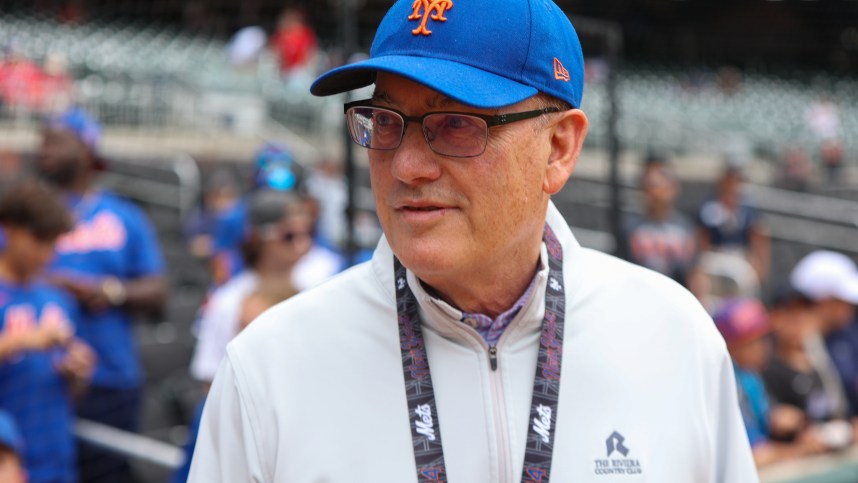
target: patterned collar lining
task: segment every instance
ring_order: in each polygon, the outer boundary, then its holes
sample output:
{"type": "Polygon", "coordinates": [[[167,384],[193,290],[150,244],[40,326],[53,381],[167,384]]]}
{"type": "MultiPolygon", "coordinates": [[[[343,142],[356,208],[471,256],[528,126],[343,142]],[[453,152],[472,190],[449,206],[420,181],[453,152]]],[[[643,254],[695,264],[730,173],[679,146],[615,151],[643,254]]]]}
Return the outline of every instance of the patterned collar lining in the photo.
{"type": "Polygon", "coordinates": [[[542,267],[540,262],[540,266],[536,271],[528,287],[511,308],[499,315],[494,319],[484,314],[463,312],[461,321],[475,329],[486,341],[491,346],[497,345],[500,338],[506,328],[518,314],[533,294],[538,279],[538,275],[542,267]]]}

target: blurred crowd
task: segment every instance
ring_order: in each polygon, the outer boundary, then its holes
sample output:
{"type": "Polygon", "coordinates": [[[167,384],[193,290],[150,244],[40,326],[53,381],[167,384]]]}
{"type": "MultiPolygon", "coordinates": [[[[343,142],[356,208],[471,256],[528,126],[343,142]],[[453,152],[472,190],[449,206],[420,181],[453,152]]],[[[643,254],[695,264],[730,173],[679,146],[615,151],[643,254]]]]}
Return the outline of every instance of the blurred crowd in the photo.
{"type": "Polygon", "coordinates": [[[837,451],[858,443],[858,269],[853,259],[842,253],[825,250],[812,251],[799,261],[784,280],[770,280],[771,244],[765,222],[743,188],[745,177],[743,165],[735,159],[727,159],[722,173],[693,218],[685,216],[675,205],[682,184],[667,159],[651,155],[645,162],[640,181],[643,212],[626,217],[624,238],[628,260],[663,273],[689,288],[709,311],[733,359],[739,403],[756,462],[760,466],[803,456],[837,451]]]}
{"type": "MultiPolygon", "coordinates": [[[[99,186],[98,178],[111,164],[99,151],[102,127],[89,113],[77,107],[47,118],[41,125],[41,141],[31,163],[22,163],[0,189],[0,448],[0,476],[7,463],[31,481],[134,481],[128,461],[112,452],[74,440],[74,418],[80,417],[132,432],[138,431],[144,379],[132,325],[138,314],[161,314],[168,296],[168,271],[156,231],[142,208],[99,186]]],[[[318,284],[345,268],[347,258],[359,261],[368,257],[366,252],[347,257],[341,251],[346,183],[329,161],[316,170],[310,170],[298,163],[287,147],[266,142],[249,162],[238,165],[247,177],[225,167],[208,174],[200,206],[185,220],[186,251],[205,262],[212,282],[193,328],[197,342],[189,370],[205,391],[231,339],[262,312],[277,303],[318,284]],[[249,187],[237,180],[249,177],[249,187]]]]}
{"type": "Polygon", "coordinates": [[[63,56],[58,54],[49,54],[40,65],[26,57],[14,41],[8,40],[2,47],[0,54],[0,104],[10,111],[39,113],[60,112],[71,106],[74,83],[63,56]]]}

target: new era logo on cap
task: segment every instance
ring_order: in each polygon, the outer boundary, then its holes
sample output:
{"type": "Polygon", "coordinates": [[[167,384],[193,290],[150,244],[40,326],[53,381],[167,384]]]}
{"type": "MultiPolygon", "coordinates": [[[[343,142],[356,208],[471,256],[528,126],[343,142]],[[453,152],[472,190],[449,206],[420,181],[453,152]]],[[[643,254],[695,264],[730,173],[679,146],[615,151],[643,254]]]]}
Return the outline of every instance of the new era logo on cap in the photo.
{"type": "Polygon", "coordinates": [[[570,76],[569,72],[563,65],[560,60],[555,57],[554,60],[554,76],[556,80],[561,80],[566,82],[570,82],[570,76]]]}
{"type": "Polygon", "coordinates": [[[441,22],[445,22],[447,20],[444,14],[446,10],[452,9],[454,3],[450,0],[415,0],[413,4],[413,13],[408,17],[408,21],[421,20],[420,26],[411,31],[413,35],[429,35],[433,32],[426,28],[429,19],[441,22]]]}

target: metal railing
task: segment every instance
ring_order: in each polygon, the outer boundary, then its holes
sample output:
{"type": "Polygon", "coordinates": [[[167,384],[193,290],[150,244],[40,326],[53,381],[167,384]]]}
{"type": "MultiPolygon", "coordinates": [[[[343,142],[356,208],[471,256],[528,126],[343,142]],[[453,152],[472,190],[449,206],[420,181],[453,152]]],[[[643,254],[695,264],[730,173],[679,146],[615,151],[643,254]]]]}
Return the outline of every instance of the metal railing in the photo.
{"type": "Polygon", "coordinates": [[[122,195],[137,202],[176,210],[179,222],[183,221],[200,196],[202,187],[200,170],[195,160],[186,154],[180,154],[166,160],[154,161],[125,160],[119,161],[111,161],[111,169],[103,173],[99,180],[101,184],[122,195]]]}
{"type": "Polygon", "coordinates": [[[74,423],[74,434],[79,440],[125,457],[155,465],[162,468],[173,470],[177,468],[184,462],[185,456],[181,448],[155,439],[122,430],[89,420],[79,419],[74,423]]]}

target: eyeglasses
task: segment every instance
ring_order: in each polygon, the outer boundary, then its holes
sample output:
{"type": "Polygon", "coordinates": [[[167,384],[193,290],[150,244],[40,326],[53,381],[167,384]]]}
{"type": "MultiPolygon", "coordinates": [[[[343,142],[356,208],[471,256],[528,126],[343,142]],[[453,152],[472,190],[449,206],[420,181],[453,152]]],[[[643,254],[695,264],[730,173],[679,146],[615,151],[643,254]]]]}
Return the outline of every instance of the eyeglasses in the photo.
{"type": "Polygon", "coordinates": [[[304,241],[312,237],[309,232],[285,232],[280,234],[280,241],[290,244],[295,243],[299,241],[304,241]]]}
{"type": "Polygon", "coordinates": [[[432,112],[419,116],[408,116],[396,110],[372,105],[373,100],[363,100],[345,104],[344,109],[350,134],[354,143],[369,149],[390,151],[400,147],[408,122],[416,122],[421,124],[423,135],[431,149],[437,154],[452,157],[473,157],[481,155],[486,148],[488,137],[488,128],[534,118],[550,113],[561,112],[560,108],[552,107],[522,112],[493,115],[486,115],[474,113],[446,112],[432,112]]]}

